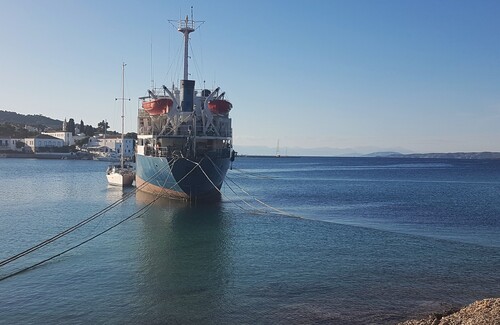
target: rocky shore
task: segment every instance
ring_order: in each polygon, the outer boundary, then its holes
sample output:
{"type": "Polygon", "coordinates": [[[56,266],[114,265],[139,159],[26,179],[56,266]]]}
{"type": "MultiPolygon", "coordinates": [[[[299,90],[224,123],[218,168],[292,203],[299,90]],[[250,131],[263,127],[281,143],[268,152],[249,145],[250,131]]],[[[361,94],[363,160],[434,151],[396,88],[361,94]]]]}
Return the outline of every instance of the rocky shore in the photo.
{"type": "Polygon", "coordinates": [[[433,314],[424,319],[418,320],[411,320],[400,323],[397,325],[500,325],[500,298],[491,298],[477,301],[467,306],[457,310],[451,310],[442,314],[433,314]]]}

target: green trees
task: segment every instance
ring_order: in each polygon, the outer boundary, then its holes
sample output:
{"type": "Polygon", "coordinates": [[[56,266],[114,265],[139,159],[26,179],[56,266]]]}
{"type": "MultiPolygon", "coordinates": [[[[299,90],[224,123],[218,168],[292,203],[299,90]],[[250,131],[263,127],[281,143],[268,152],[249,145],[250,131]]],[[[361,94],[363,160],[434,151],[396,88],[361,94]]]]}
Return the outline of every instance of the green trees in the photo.
{"type": "Polygon", "coordinates": [[[2,124],[0,124],[0,136],[11,136],[16,132],[16,128],[14,125],[6,123],[2,124]]]}
{"type": "Polygon", "coordinates": [[[89,137],[88,136],[79,140],[75,140],[75,145],[82,147],[84,145],[88,144],[89,137]]]}
{"type": "Polygon", "coordinates": [[[0,124],[0,136],[4,137],[21,138],[31,137],[36,135],[40,132],[36,132],[28,131],[23,125],[5,122],[5,123],[0,124]]]}
{"type": "Polygon", "coordinates": [[[86,125],[84,128],[83,132],[85,135],[91,137],[89,136],[93,136],[95,135],[95,131],[93,127],[90,125],[86,125]]]}
{"type": "Polygon", "coordinates": [[[67,123],[67,130],[68,132],[72,132],[72,135],[75,135],[75,122],[73,118],[72,119],[71,117],[67,123]]]}
{"type": "Polygon", "coordinates": [[[130,132],[126,134],[125,133],[124,138],[130,138],[136,140],[137,140],[137,133],[133,132],[130,132]]]}
{"type": "Polygon", "coordinates": [[[97,129],[98,133],[102,133],[102,134],[106,133],[106,130],[110,128],[109,127],[108,123],[104,120],[100,122],[99,121],[97,129]]]}
{"type": "Polygon", "coordinates": [[[23,148],[25,147],[25,143],[21,141],[17,141],[16,144],[16,148],[19,149],[23,148]]]}

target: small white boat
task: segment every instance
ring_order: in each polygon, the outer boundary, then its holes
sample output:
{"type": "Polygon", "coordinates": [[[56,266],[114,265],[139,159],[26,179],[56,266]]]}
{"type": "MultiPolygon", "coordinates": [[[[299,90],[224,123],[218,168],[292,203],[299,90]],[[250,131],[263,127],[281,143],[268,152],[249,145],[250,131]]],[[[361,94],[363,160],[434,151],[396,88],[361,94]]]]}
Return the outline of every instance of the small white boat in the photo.
{"type": "Polygon", "coordinates": [[[135,172],[133,166],[124,163],[124,99],[124,69],[126,64],[124,62],[122,65],[122,98],[120,98],[122,102],[122,127],[121,134],[120,165],[110,165],[107,170],[106,174],[109,185],[125,187],[126,186],[131,186],[135,178],[135,172]]]}
{"type": "Polygon", "coordinates": [[[117,165],[109,165],[106,174],[109,185],[125,187],[126,186],[131,186],[135,178],[135,172],[133,166],[125,164],[121,164],[117,165]]]}

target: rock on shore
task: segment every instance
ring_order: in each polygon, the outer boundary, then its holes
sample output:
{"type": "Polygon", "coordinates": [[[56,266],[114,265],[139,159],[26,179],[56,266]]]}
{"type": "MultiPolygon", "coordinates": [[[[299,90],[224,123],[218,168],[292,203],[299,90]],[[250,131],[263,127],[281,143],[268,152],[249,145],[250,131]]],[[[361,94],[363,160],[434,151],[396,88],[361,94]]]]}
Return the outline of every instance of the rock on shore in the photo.
{"type": "Polygon", "coordinates": [[[425,319],[419,320],[411,320],[400,323],[397,325],[500,325],[500,298],[491,298],[477,301],[461,309],[452,311],[442,314],[434,314],[425,319]]]}

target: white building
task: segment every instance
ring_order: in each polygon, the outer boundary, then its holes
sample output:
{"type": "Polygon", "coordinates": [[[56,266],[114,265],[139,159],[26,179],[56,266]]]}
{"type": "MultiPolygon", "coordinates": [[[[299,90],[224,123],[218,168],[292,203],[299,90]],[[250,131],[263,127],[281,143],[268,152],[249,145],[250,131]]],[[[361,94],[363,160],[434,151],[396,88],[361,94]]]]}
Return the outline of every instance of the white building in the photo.
{"type": "Polygon", "coordinates": [[[70,146],[75,144],[72,132],[62,131],[55,131],[51,132],[42,132],[42,134],[49,135],[63,140],[65,146],[70,146]]]}
{"type": "Polygon", "coordinates": [[[24,139],[25,147],[25,151],[38,152],[46,150],[49,148],[64,147],[64,140],[45,134],[41,134],[32,138],[28,138],[24,139]]]}
{"type": "MultiPolygon", "coordinates": [[[[90,152],[93,149],[100,148],[99,152],[100,151],[109,152],[114,152],[121,155],[122,146],[121,141],[121,137],[108,137],[104,138],[90,137],[88,143],[88,148],[90,152]]],[[[134,139],[128,138],[124,138],[124,157],[133,157],[135,153],[134,146],[134,139]]]]}
{"type": "Polygon", "coordinates": [[[30,132],[38,132],[40,131],[39,128],[33,126],[27,125],[26,124],[24,128],[30,132]]]}
{"type": "Polygon", "coordinates": [[[21,141],[24,142],[24,140],[22,139],[18,139],[7,137],[0,137],[0,151],[4,150],[8,150],[21,151],[22,149],[16,147],[17,143],[17,142],[21,141]]]}

